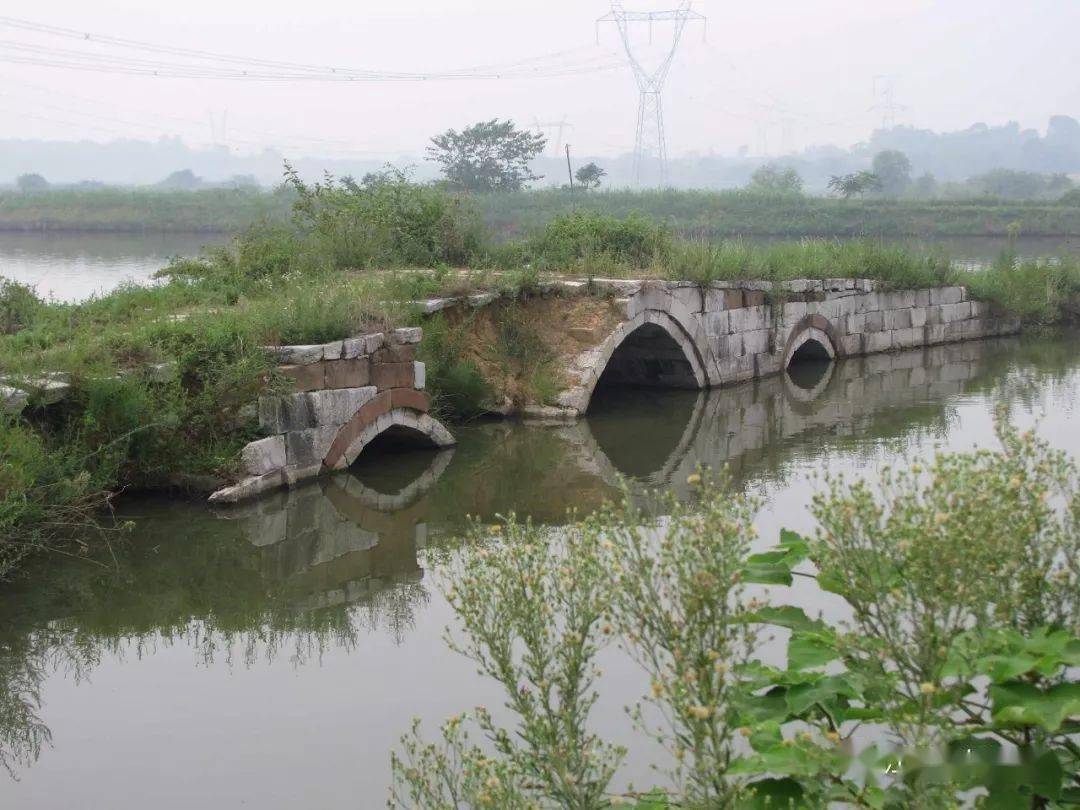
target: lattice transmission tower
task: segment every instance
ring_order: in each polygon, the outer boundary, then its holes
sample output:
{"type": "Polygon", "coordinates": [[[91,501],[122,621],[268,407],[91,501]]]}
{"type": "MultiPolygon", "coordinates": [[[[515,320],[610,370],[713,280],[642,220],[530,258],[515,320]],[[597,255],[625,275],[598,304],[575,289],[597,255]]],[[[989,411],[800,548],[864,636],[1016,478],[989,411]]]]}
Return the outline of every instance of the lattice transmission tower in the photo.
{"type": "Polygon", "coordinates": [[[658,162],[660,186],[666,185],[667,167],[666,140],[663,116],[662,90],[669,70],[687,24],[691,22],[706,22],[706,17],[692,9],[692,0],[684,0],[677,9],[664,11],[626,11],[621,2],[613,2],[610,12],[597,20],[597,39],[600,23],[614,22],[618,27],[626,55],[633,72],[639,91],[639,101],[633,165],[634,183],[640,185],[643,165],[647,155],[654,154],[658,162]],[[649,27],[649,44],[653,42],[653,25],[657,22],[672,22],[671,46],[657,65],[648,69],[636,53],[630,34],[631,24],[647,23],[649,27]]]}

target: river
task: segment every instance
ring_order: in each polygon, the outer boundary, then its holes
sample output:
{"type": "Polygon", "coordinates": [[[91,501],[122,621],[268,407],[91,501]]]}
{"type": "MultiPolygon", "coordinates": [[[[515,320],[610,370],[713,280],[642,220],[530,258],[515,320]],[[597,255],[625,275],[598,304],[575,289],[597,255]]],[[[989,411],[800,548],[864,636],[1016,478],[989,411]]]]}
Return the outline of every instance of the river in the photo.
{"type": "MultiPolygon", "coordinates": [[[[927,456],[935,448],[992,447],[994,410],[1005,406],[1019,425],[1033,425],[1057,447],[1080,452],[1080,356],[1077,334],[1063,333],[942,346],[924,351],[849,360],[710,392],[603,392],[589,417],[572,426],[540,427],[494,421],[455,427],[460,444],[452,450],[362,457],[351,472],[230,510],[160,498],[132,498],[121,504],[121,517],[134,523],[132,534],[92,560],[51,558],[0,594],[0,670],[8,704],[0,712],[0,748],[19,779],[0,777],[0,807],[53,808],[329,807],[382,807],[389,778],[389,752],[416,715],[430,732],[441,719],[479,704],[499,706],[499,691],[444,645],[442,633],[455,622],[439,587],[468,514],[488,524],[511,510],[554,528],[569,509],[587,510],[615,494],[622,475],[637,488],[669,487],[686,494],[686,477],[700,464],[731,466],[736,485],[765,498],[757,523],[762,547],[776,542],[780,528],[811,529],[806,507],[822,472],[871,477],[883,465],[927,456]],[[29,715],[13,709],[19,695],[41,702],[29,715]]],[[[621,708],[636,701],[648,685],[633,663],[609,651],[595,720],[598,731],[624,742],[633,739],[621,708]]],[[[659,751],[635,744],[620,778],[649,785],[659,751]]],[[[783,593],[784,601],[832,616],[839,608],[826,594],[798,586],[783,593]]]]}

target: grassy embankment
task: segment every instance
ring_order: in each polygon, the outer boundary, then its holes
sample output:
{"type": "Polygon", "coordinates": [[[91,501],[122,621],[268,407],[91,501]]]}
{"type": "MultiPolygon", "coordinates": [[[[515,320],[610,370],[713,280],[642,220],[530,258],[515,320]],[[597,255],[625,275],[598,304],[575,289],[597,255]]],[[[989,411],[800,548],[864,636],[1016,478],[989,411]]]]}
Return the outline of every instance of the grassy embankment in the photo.
{"type": "MultiPolygon", "coordinates": [[[[762,248],[735,242],[712,244],[679,240],[667,227],[637,216],[622,220],[585,213],[559,218],[527,240],[495,245],[486,237],[474,206],[441,190],[389,176],[368,187],[307,187],[297,181],[294,217],[288,224],[263,224],[246,232],[231,245],[195,260],[177,260],[166,271],[162,285],[151,288],[131,287],[79,304],[44,303],[16,284],[0,287],[0,373],[35,375],[50,370],[69,374],[75,391],[60,407],[27,410],[21,419],[0,419],[0,578],[28,553],[79,535],[112,493],[125,488],[158,487],[182,477],[229,476],[239,448],[258,433],[252,405],[259,391],[276,384],[263,344],[329,341],[370,329],[420,320],[415,308],[385,303],[500,286],[516,301],[530,296],[546,272],[679,278],[706,283],[723,279],[868,276],[901,288],[966,281],[981,295],[1039,322],[1056,320],[1066,299],[1080,286],[1080,271],[1074,263],[1013,262],[1007,257],[985,273],[964,276],[939,255],[922,255],[873,243],[806,242],[762,248]],[[172,371],[147,373],[148,364],[164,364],[172,371]]],[[[428,319],[422,353],[429,366],[428,382],[445,417],[479,412],[493,394],[493,380],[465,351],[472,340],[470,319],[428,319]]],[[[512,375],[525,395],[541,400],[558,387],[528,308],[509,302],[485,314],[502,375],[512,375]]]]}
{"type": "MultiPolygon", "coordinates": [[[[479,196],[475,201],[485,225],[502,239],[527,235],[558,216],[579,208],[621,218],[636,212],[667,224],[682,236],[713,239],[738,236],[920,237],[969,236],[1005,236],[1017,225],[1025,236],[1080,236],[1080,206],[1041,201],[1023,202],[985,198],[965,200],[844,200],[815,197],[758,194],[741,191],[608,191],[570,194],[562,189],[479,196]]],[[[288,190],[268,192],[253,189],[181,191],[108,188],[81,190],[58,189],[25,194],[14,192],[0,193],[0,231],[209,232],[234,233],[261,220],[285,222],[295,196],[288,190]]]]}

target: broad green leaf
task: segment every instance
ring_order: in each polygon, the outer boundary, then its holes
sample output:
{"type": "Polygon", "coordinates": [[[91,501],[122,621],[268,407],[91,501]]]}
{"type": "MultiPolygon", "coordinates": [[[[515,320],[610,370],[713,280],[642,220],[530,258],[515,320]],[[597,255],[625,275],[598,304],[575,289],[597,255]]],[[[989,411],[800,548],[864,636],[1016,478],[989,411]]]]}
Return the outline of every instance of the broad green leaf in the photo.
{"type": "Polygon", "coordinates": [[[820,667],[838,658],[839,654],[835,647],[835,639],[824,634],[793,632],[788,645],[788,662],[789,668],[797,670],[820,667]]]}
{"type": "Polygon", "coordinates": [[[772,585],[792,585],[793,578],[790,567],[786,566],[782,562],[768,561],[756,559],[764,555],[755,555],[747,559],[742,569],[742,580],[748,583],[772,585]]]}
{"type": "Polygon", "coordinates": [[[1034,725],[1051,732],[1057,732],[1068,717],[1080,715],[1080,683],[1067,683],[1055,685],[1044,691],[1029,683],[1020,682],[991,685],[989,692],[993,708],[992,718],[995,722],[1004,725],[1034,725]]]}
{"type": "Polygon", "coordinates": [[[747,617],[748,621],[784,627],[792,630],[822,632],[829,632],[828,625],[819,620],[810,619],[802,609],[794,606],[769,606],[758,609],[747,617]]]}

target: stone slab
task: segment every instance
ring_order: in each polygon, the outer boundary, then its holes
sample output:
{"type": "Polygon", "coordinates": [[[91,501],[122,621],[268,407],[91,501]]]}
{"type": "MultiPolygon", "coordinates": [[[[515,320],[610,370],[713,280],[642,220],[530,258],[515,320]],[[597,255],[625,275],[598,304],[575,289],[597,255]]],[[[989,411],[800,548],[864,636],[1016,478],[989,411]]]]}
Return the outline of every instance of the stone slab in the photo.
{"type": "Polygon", "coordinates": [[[278,471],[286,466],[286,454],[284,438],[280,435],[276,435],[249,443],[241,450],[241,462],[249,476],[261,476],[278,471]]]}
{"type": "Polygon", "coordinates": [[[260,427],[269,434],[278,434],[315,427],[317,424],[310,399],[305,392],[282,396],[265,396],[259,398],[258,417],[260,427]]]}
{"type": "Polygon", "coordinates": [[[325,364],[325,389],[348,389],[366,386],[371,382],[370,374],[371,362],[368,357],[357,357],[357,358],[332,361],[325,364]]]}
{"type": "Polygon", "coordinates": [[[398,345],[419,343],[422,338],[422,329],[419,327],[404,327],[393,330],[390,334],[389,343],[398,345]]]}
{"type": "Polygon", "coordinates": [[[413,388],[415,380],[415,368],[412,362],[405,363],[386,363],[373,365],[371,371],[371,382],[381,391],[397,388],[413,388]]]}
{"type": "Polygon", "coordinates": [[[310,364],[290,365],[277,366],[277,371],[289,381],[293,389],[297,391],[311,391],[325,388],[325,366],[322,360],[310,364]]]}

